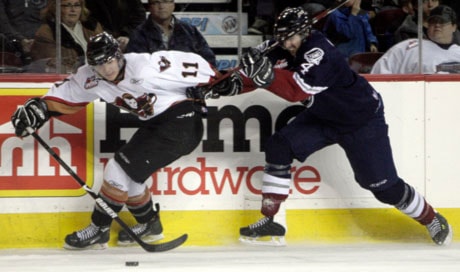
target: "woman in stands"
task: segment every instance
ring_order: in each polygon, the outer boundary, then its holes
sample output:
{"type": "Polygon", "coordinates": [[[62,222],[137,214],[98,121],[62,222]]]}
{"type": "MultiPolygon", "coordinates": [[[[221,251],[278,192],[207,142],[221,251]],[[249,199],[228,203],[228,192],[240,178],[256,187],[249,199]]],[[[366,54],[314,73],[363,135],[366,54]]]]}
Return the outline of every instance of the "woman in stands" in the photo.
{"type": "MultiPolygon", "coordinates": [[[[94,35],[103,31],[102,27],[98,22],[93,19],[89,19],[89,12],[85,5],[85,0],[62,0],[60,5],[61,9],[61,41],[62,70],[56,72],[70,73],[76,71],[77,68],[85,63],[85,54],[89,38],[94,35]]],[[[56,43],[57,39],[56,28],[56,0],[50,0],[44,12],[44,23],[40,26],[35,35],[35,41],[31,50],[31,56],[33,61],[42,60],[46,65],[45,72],[55,72],[57,63],[56,56],[56,43]]]]}

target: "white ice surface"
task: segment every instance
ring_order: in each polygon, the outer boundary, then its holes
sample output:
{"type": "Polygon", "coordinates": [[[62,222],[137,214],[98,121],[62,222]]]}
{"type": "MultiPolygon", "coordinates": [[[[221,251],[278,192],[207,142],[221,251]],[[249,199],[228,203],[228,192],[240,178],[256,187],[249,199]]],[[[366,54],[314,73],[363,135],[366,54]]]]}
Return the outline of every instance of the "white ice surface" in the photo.
{"type": "Polygon", "coordinates": [[[138,247],[124,248],[110,248],[105,250],[69,251],[62,249],[28,249],[0,250],[0,271],[5,272],[22,271],[20,272],[44,271],[69,272],[73,271],[84,272],[128,271],[155,271],[159,272],[178,271],[190,272],[221,271],[262,272],[317,271],[334,272],[341,271],[392,272],[396,271],[413,272],[427,271],[432,272],[460,272],[460,243],[454,243],[447,247],[440,247],[433,244],[417,243],[413,244],[387,243],[367,243],[365,244],[314,244],[288,245],[284,247],[269,247],[238,245],[221,247],[200,247],[184,246],[168,252],[158,253],[147,253],[138,247]],[[138,266],[132,267],[124,265],[128,261],[140,262],[138,266]]]}

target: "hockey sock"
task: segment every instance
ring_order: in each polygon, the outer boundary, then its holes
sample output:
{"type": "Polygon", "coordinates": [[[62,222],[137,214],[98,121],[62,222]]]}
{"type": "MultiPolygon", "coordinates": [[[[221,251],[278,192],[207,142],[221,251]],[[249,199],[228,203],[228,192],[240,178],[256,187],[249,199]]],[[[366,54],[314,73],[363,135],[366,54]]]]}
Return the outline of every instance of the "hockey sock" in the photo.
{"type": "Polygon", "coordinates": [[[132,214],[135,218],[137,222],[142,224],[148,222],[158,214],[159,206],[157,203],[156,207],[157,211],[153,209],[153,204],[150,193],[147,188],[143,195],[129,198],[126,204],[128,209],[132,214]]]}
{"type": "Polygon", "coordinates": [[[266,216],[274,216],[279,210],[281,202],[282,202],[287,198],[289,193],[291,176],[290,169],[290,165],[281,165],[271,164],[267,163],[265,167],[265,173],[263,176],[262,192],[263,198],[262,202],[261,213],[266,216]]]}
{"type": "MultiPolygon", "coordinates": [[[[91,218],[93,223],[97,226],[106,226],[110,225],[112,221],[112,217],[107,214],[103,209],[98,206],[100,205],[95,205],[91,218]]],[[[123,207],[124,203],[121,203],[109,198],[105,196],[101,191],[98,196],[104,200],[104,201],[114,212],[119,213],[123,207]]]]}
{"type": "Polygon", "coordinates": [[[279,210],[281,204],[287,197],[287,195],[282,195],[270,193],[264,193],[263,196],[261,211],[262,214],[268,217],[274,216],[279,210]]]}
{"type": "MultiPolygon", "coordinates": [[[[108,183],[104,181],[99,192],[99,196],[114,212],[119,213],[123,207],[123,206],[127,199],[127,192],[122,191],[112,186],[108,183]]],[[[112,217],[107,214],[99,205],[95,205],[92,215],[92,222],[97,226],[106,226],[110,225],[112,221],[112,217]]]]}
{"type": "Polygon", "coordinates": [[[402,212],[410,217],[414,219],[423,225],[429,224],[433,219],[435,215],[435,212],[431,205],[427,203],[423,196],[418,193],[411,185],[405,184],[405,189],[403,197],[399,203],[395,207],[402,212]]]}

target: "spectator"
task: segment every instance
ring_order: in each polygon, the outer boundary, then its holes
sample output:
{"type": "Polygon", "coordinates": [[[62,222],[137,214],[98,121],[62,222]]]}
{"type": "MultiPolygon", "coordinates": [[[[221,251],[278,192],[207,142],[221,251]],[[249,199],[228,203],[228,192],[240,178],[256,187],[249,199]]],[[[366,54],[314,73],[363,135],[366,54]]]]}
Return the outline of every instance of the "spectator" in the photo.
{"type": "MultiPolygon", "coordinates": [[[[411,0],[411,5],[414,10],[411,15],[409,12],[405,19],[399,28],[395,32],[395,42],[397,43],[404,40],[412,38],[418,38],[418,0],[411,0]]],[[[440,5],[440,0],[423,0],[422,8],[423,10],[422,15],[423,13],[423,34],[426,39],[426,33],[428,22],[427,24],[427,19],[429,15],[431,10],[440,5]]]]}
{"type": "MultiPolygon", "coordinates": [[[[85,54],[89,38],[94,35],[103,31],[102,27],[97,21],[88,18],[89,12],[85,5],[85,0],[61,0],[61,52],[63,72],[67,73],[74,72],[77,68],[85,63],[85,54]]],[[[31,56],[34,61],[47,59],[46,66],[46,72],[56,72],[56,57],[56,0],[49,0],[44,15],[44,22],[37,31],[35,37],[35,41],[31,50],[31,56]]]]}
{"type": "MultiPolygon", "coordinates": [[[[423,44],[422,59],[422,74],[432,74],[438,72],[442,72],[439,65],[444,65],[454,63],[460,63],[460,46],[453,42],[453,34],[456,30],[457,17],[454,10],[449,7],[444,5],[440,5],[431,11],[430,15],[427,19],[428,24],[427,33],[428,39],[421,40],[423,44]]],[[[419,52],[418,39],[408,39],[397,44],[388,50],[374,65],[371,73],[376,74],[412,74],[419,73],[419,52]]]]}
{"type": "Polygon", "coordinates": [[[127,47],[125,52],[135,52],[139,53],[144,52],[152,53],[159,50],[177,50],[187,52],[192,52],[200,55],[216,67],[216,57],[206,41],[197,28],[176,18],[173,14],[175,7],[174,0],[149,0],[149,9],[150,14],[148,18],[131,33],[127,47]]]}
{"type": "Polygon", "coordinates": [[[360,9],[361,0],[351,0],[343,5],[344,6],[336,10],[329,15],[325,23],[323,30],[331,41],[346,59],[352,55],[358,53],[370,51],[371,52],[377,52],[378,50],[377,46],[378,44],[376,36],[372,32],[367,11],[360,9]]]}
{"type": "Polygon", "coordinates": [[[132,31],[140,24],[145,21],[146,16],[146,12],[142,3],[141,0],[119,0],[115,1],[111,0],[91,0],[87,2],[87,7],[90,11],[92,17],[97,21],[101,23],[105,31],[109,32],[118,40],[123,51],[124,52],[129,41],[129,37],[132,31]]]}
{"type": "Polygon", "coordinates": [[[0,0],[0,33],[4,34],[3,41],[6,47],[14,47],[8,50],[13,50],[17,53],[21,54],[22,59],[25,65],[29,62],[27,58],[34,40],[33,40],[35,33],[41,24],[40,15],[41,10],[46,7],[47,0],[37,0],[33,1],[27,0],[22,1],[20,0],[0,0]]]}
{"type": "Polygon", "coordinates": [[[417,7],[418,0],[400,0],[400,6],[403,11],[408,15],[414,15],[417,7]]]}

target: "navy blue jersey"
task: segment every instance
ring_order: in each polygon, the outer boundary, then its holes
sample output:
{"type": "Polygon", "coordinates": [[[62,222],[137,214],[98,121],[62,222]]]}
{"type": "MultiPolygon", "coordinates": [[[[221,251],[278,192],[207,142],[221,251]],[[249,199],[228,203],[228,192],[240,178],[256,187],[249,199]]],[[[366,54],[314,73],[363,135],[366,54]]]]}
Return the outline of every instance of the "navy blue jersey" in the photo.
{"type": "MultiPolygon", "coordinates": [[[[267,54],[275,68],[275,81],[266,89],[290,101],[300,101],[306,98],[307,111],[326,123],[345,131],[352,129],[367,123],[371,118],[375,117],[378,108],[382,106],[380,96],[369,83],[366,79],[352,71],[346,61],[341,54],[322,33],[313,31],[309,37],[305,40],[297,52],[295,57],[282,47],[278,47],[267,54]]],[[[267,46],[275,41],[268,41],[260,47],[267,46]]]]}

